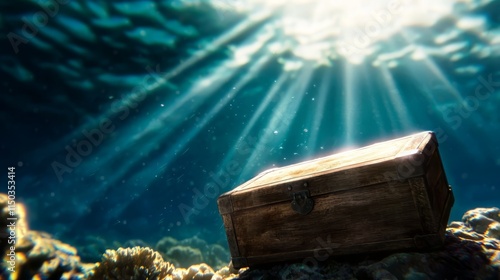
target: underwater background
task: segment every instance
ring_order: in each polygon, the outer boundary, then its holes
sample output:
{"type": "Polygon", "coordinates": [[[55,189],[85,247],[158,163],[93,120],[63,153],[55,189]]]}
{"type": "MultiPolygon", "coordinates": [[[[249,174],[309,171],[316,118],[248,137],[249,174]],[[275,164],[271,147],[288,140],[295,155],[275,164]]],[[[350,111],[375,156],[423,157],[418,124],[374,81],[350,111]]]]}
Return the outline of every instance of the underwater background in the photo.
{"type": "Polygon", "coordinates": [[[217,209],[216,198],[268,168],[287,165],[424,130],[433,130],[438,137],[443,163],[456,200],[449,220],[458,220],[465,211],[473,207],[499,207],[500,129],[500,1],[477,0],[417,1],[352,1],[342,4],[331,1],[174,1],[20,0],[0,2],[0,119],[2,126],[1,165],[7,177],[8,167],[15,167],[16,201],[26,205],[30,228],[46,232],[84,252],[90,244],[101,244],[95,253],[81,257],[86,261],[98,261],[104,249],[135,239],[151,245],[166,236],[182,239],[197,237],[209,243],[227,247],[224,229],[217,209]]]}

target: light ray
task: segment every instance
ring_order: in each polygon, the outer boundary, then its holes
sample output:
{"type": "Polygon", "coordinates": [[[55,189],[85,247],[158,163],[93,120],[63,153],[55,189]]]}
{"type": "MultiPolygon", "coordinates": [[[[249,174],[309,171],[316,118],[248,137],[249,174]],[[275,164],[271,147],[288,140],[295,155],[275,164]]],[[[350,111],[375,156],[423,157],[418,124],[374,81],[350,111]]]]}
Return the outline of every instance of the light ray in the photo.
{"type": "MultiPolygon", "coordinates": [[[[177,129],[182,124],[184,120],[197,111],[198,108],[204,104],[209,97],[216,92],[232,78],[242,70],[239,56],[236,52],[233,57],[225,61],[216,67],[214,71],[193,85],[181,99],[177,100],[166,107],[159,109],[159,116],[152,118],[149,116],[144,116],[145,121],[150,123],[138,126],[142,129],[140,132],[134,131],[135,127],[131,127],[127,131],[121,132],[127,135],[134,135],[130,138],[127,138],[124,143],[120,143],[120,149],[125,150],[132,149],[133,146],[141,146],[141,150],[146,151],[148,153],[153,150],[157,143],[161,143],[165,138],[177,129]],[[189,104],[189,110],[183,108],[189,104]],[[233,71],[229,70],[235,68],[233,71]]],[[[247,52],[247,56],[254,55],[258,49],[272,38],[273,33],[268,32],[263,35],[258,35],[247,40],[240,47],[251,45],[255,50],[251,52],[247,52]]],[[[114,160],[115,154],[103,155],[100,161],[102,165],[107,165],[109,161],[114,160]]]]}
{"type": "Polygon", "coordinates": [[[242,179],[246,179],[247,175],[253,173],[249,171],[255,168],[254,164],[258,162],[258,157],[264,156],[274,149],[277,144],[282,141],[288,136],[288,132],[295,117],[295,114],[302,100],[305,95],[304,92],[310,81],[313,71],[311,64],[303,68],[297,73],[298,78],[294,81],[277,106],[267,126],[263,129],[264,133],[261,134],[253,151],[248,157],[247,163],[243,167],[239,177],[237,178],[236,182],[241,182],[242,179]]]}
{"type": "Polygon", "coordinates": [[[390,103],[385,102],[385,107],[387,111],[391,125],[395,130],[396,128],[395,120],[400,120],[401,126],[405,129],[410,128],[411,126],[408,113],[408,110],[401,97],[401,93],[398,88],[390,72],[385,64],[380,66],[380,67],[384,82],[387,89],[387,94],[382,95],[385,97],[389,97],[390,103]],[[394,110],[396,116],[392,116],[394,115],[389,113],[390,109],[394,110]]]}
{"type": "MultiPolygon", "coordinates": [[[[183,124],[183,120],[187,119],[215,93],[225,84],[239,72],[237,71],[228,71],[227,68],[233,61],[229,60],[217,67],[215,71],[205,78],[213,82],[202,88],[196,84],[183,95],[181,99],[177,100],[166,107],[160,107],[154,114],[141,116],[144,118],[136,125],[122,128],[120,132],[123,135],[130,135],[130,137],[122,137],[109,143],[103,150],[112,149],[118,147],[121,151],[134,150],[138,145],[143,152],[147,154],[154,150],[158,143],[161,143],[179,127],[183,124]],[[142,129],[137,132],[137,128],[142,129]],[[193,98],[197,101],[192,102],[193,98]]],[[[104,168],[111,165],[112,161],[116,160],[116,154],[107,152],[99,156],[99,168],[104,168]]],[[[123,162],[122,165],[132,166],[135,162],[123,162]]],[[[90,163],[95,167],[96,163],[90,163]]],[[[118,177],[118,172],[114,174],[118,177]]]]}
{"type": "Polygon", "coordinates": [[[350,145],[353,141],[354,116],[355,114],[354,99],[355,91],[354,87],[356,83],[353,71],[353,65],[347,62],[344,66],[344,80],[343,78],[344,85],[344,89],[342,93],[344,100],[343,106],[344,110],[344,118],[343,122],[345,127],[344,136],[346,145],[350,145]]]}
{"type": "MultiPolygon", "coordinates": [[[[238,82],[235,86],[236,90],[230,91],[225,98],[222,98],[199,122],[196,126],[191,129],[178,140],[172,144],[170,149],[159,157],[158,162],[162,162],[162,167],[153,172],[157,174],[164,173],[179,152],[182,152],[186,147],[206,126],[231,100],[246,84],[256,77],[270,60],[272,56],[269,53],[261,57],[253,64],[249,70],[238,82]]],[[[153,174],[149,174],[154,170],[146,169],[142,171],[134,173],[134,174],[131,180],[139,180],[147,186],[154,177],[153,174]],[[141,179],[143,178],[150,178],[148,179],[141,179]]],[[[105,219],[109,220],[115,218],[113,217],[128,207],[129,203],[122,203],[114,206],[113,212],[105,215],[105,219]]],[[[118,171],[114,177],[115,181],[120,178],[130,170],[130,165],[118,171]]],[[[136,186],[128,186],[130,192],[139,193],[144,192],[145,188],[140,189],[136,186]]],[[[123,187],[121,191],[127,191],[123,187]]],[[[111,182],[112,186],[115,182],[111,182]]]]}
{"type": "MultiPolygon", "coordinates": [[[[265,110],[267,109],[271,101],[275,98],[277,94],[282,88],[284,84],[288,79],[289,75],[289,72],[282,72],[279,77],[268,92],[265,95],[265,99],[261,102],[259,106],[241,133],[239,138],[233,146],[229,151],[227,155],[224,159],[221,164],[221,169],[225,168],[231,159],[233,159],[235,154],[238,150],[242,142],[245,143],[246,148],[251,148],[248,143],[249,134],[252,129],[265,110]]],[[[220,170],[216,173],[218,174],[222,171],[220,170]]],[[[239,152],[244,152],[243,150],[239,152]]]]}
{"type": "Polygon", "coordinates": [[[321,84],[319,89],[318,98],[316,102],[316,108],[311,128],[310,132],[310,136],[308,141],[308,145],[311,151],[316,151],[316,147],[318,142],[318,136],[320,132],[321,127],[321,123],[323,120],[324,111],[327,104],[326,104],[328,93],[330,89],[331,69],[330,67],[327,72],[326,70],[323,75],[321,84]]]}
{"type": "MultiPolygon", "coordinates": [[[[439,80],[448,90],[448,91],[456,101],[460,101],[462,99],[461,95],[457,89],[450,83],[449,79],[446,78],[443,72],[429,56],[425,52],[421,50],[417,47],[415,51],[419,53],[418,58],[422,60],[429,69],[439,80]]],[[[403,30],[400,32],[407,42],[408,44],[415,45],[415,42],[412,41],[410,36],[403,30]]],[[[432,101],[436,103],[435,97],[431,97],[432,101]]],[[[416,78],[420,78],[417,75],[416,78]]]]}
{"type": "MultiPolygon", "coordinates": [[[[252,65],[251,69],[242,77],[235,86],[236,90],[231,91],[214,106],[191,130],[180,138],[172,147],[169,151],[164,154],[168,156],[164,156],[161,162],[168,162],[169,164],[165,165],[164,169],[168,167],[168,166],[175,157],[179,150],[183,150],[187,145],[220,111],[239,91],[242,88],[257,75],[258,75],[260,70],[268,63],[271,57],[270,55],[264,55],[252,65]]],[[[161,134],[159,133],[155,139],[151,140],[151,144],[147,147],[141,147],[141,150],[147,151],[147,153],[152,150],[157,143],[162,143],[168,135],[161,134]]],[[[123,166],[122,170],[117,170],[113,175],[116,179],[120,178],[129,171],[133,163],[123,166]]]]}
{"type": "Polygon", "coordinates": [[[130,108],[131,104],[138,100],[142,100],[153,91],[168,83],[172,78],[182,73],[198,63],[225,45],[226,45],[242,34],[260,24],[269,18],[272,14],[268,11],[261,11],[248,15],[248,17],[225,33],[221,35],[211,42],[207,44],[205,48],[198,51],[180,64],[167,72],[157,79],[156,83],[146,86],[146,90],[142,91],[138,94],[134,92],[129,93],[113,106],[98,116],[91,119],[81,125],[71,133],[61,139],[50,146],[37,151],[34,158],[45,158],[52,155],[49,151],[59,150],[74,139],[81,138],[82,131],[91,129],[95,127],[99,127],[100,122],[105,119],[112,119],[116,112],[116,108],[130,108]]]}
{"type": "MultiPolygon", "coordinates": [[[[376,135],[385,134],[384,121],[383,123],[379,105],[381,100],[380,93],[381,93],[380,89],[376,87],[376,83],[373,81],[374,77],[369,71],[374,69],[367,69],[367,64],[363,64],[361,69],[363,74],[362,77],[363,78],[365,87],[362,89],[363,95],[363,101],[360,105],[361,110],[360,110],[365,120],[361,125],[367,125],[366,130],[371,131],[371,133],[376,135]],[[367,118],[367,112],[370,115],[367,118]]],[[[386,93],[384,88],[382,95],[386,93]]]]}

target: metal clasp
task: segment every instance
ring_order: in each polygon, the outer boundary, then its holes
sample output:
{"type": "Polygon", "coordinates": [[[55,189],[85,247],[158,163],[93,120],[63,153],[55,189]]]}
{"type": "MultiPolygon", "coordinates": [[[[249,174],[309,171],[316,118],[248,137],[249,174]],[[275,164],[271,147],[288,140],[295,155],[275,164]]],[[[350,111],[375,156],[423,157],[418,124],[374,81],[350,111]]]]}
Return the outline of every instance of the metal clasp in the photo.
{"type": "Polygon", "coordinates": [[[310,196],[310,194],[308,190],[302,190],[304,191],[299,191],[292,193],[292,201],[291,206],[294,211],[300,214],[305,215],[306,215],[311,212],[314,206],[314,201],[310,196]]]}

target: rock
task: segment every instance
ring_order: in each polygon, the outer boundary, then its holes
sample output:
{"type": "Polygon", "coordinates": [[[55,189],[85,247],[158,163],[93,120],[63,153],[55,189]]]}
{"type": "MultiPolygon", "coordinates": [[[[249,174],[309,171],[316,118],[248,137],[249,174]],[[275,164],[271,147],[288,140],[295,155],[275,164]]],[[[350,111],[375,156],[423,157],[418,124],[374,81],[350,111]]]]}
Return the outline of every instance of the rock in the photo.
{"type": "Polygon", "coordinates": [[[443,249],[431,252],[409,252],[392,254],[380,259],[373,259],[355,263],[349,263],[340,261],[330,260],[315,267],[307,267],[300,263],[291,263],[278,265],[264,269],[253,268],[239,273],[239,279],[271,278],[276,279],[489,279],[496,280],[500,279],[500,242],[498,238],[499,208],[479,208],[467,212],[463,218],[463,222],[453,222],[448,226],[443,249]]]}
{"type": "Polygon", "coordinates": [[[484,234],[489,237],[499,239],[500,237],[500,208],[476,208],[476,209],[468,211],[465,213],[462,219],[463,223],[471,228],[475,231],[479,233],[484,234]]]}
{"type": "MultiPolygon", "coordinates": [[[[347,261],[341,258],[311,265],[302,262],[277,264],[267,267],[235,270],[231,263],[216,271],[208,264],[203,263],[206,259],[215,260],[222,265],[230,257],[221,245],[210,244],[199,238],[191,238],[179,241],[171,237],[164,238],[157,243],[156,249],[167,256],[164,261],[160,253],[145,247],[121,248],[117,250],[107,250],[98,265],[82,263],[75,248],[52,238],[49,234],[28,230],[28,225],[19,220],[22,226],[21,236],[16,245],[16,265],[19,269],[13,274],[7,270],[1,271],[0,279],[139,279],[206,280],[243,279],[399,279],[467,279],[496,280],[500,279],[500,271],[499,208],[478,208],[466,212],[461,222],[452,222],[447,229],[443,248],[430,252],[400,252],[376,258],[366,258],[361,261],[347,261]],[[184,267],[174,268],[173,261],[184,267]]],[[[0,195],[0,205],[4,216],[9,213],[5,203],[6,199],[0,195]]],[[[3,267],[8,267],[7,255],[3,260],[3,267]]],[[[88,238],[89,245],[93,245],[92,238],[88,238]]],[[[23,212],[16,217],[25,217],[23,212]]],[[[139,240],[129,244],[139,244],[139,240]]]]}

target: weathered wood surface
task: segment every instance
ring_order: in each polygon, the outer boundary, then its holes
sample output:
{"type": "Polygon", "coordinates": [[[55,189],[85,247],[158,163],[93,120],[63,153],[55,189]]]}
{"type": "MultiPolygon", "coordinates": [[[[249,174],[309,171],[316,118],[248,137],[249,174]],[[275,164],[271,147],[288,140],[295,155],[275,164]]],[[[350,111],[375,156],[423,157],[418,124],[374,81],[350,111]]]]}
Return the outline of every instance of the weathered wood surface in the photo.
{"type": "Polygon", "coordinates": [[[222,195],[217,202],[223,218],[234,266],[238,267],[282,260],[310,257],[317,253],[317,249],[326,250],[330,256],[357,253],[367,253],[375,251],[440,245],[453,199],[442,166],[433,133],[425,132],[414,135],[373,145],[363,148],[264,172],[232,191],[222,195]],[[314,202],[312,211],[304,215],[294,211],[290,205],[296,193],[307,193],[314,202]]]}

